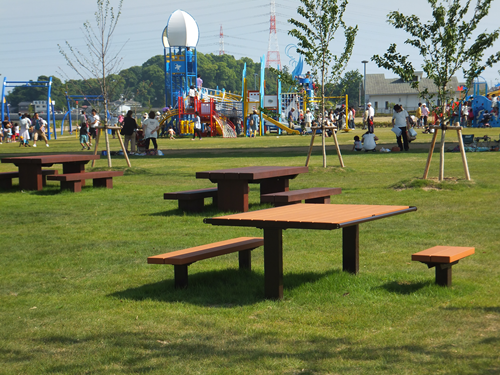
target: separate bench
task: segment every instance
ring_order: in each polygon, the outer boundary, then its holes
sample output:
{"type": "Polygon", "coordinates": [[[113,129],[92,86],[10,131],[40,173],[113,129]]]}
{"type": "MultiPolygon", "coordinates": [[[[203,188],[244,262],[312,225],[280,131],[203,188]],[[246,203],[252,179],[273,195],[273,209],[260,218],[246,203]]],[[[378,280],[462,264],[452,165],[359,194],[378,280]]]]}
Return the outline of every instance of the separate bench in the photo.
{"type": "Polygon", "coordinates": [[[336,195],[341,194],[341,188],[308,188],[305,189],[281,192],[266,194],[261,195],[261,203],[271,203],[277,206],[281,206],[299,203],[303,200],[307,203],[311,203],[330,204],[330,195],[336,195]]]}
{"type": "MultiPolygon", "coordinates": [[[[17,178],[19,178],[19,174],[18,170],[13,172],[6,172],[0,173],[0,188],[7,189],[11,189],[12,187],[12,179],[17,178]]],[[[55,170],[50,170],[44,169],[46,170],[42,170],[42,180],[43,186],[46,186],[46,177],[49,175],[57,175],[59,171],[55,170]]]]}
{"type": "Polygon", "coordinates": [[[239,252],[239,268],[251,270],[251,250],[264,245],[264,241],[262,237],[241,237],[232,239],[172,252],[160,255],[152,256],[147,258],[147,264],[170,264],[174,265],[175,288],[186,288],[188,284],[188,266],[193,263],[200,260],[207,259],[235,252],[239,252]]]}
{"type": "Polygon", "coordinates": [[[469,247],[441,246],[436,246],[431,248],[430,248],[412,255],[412,261],[419,261],[425,264],[430,268],[435,267],[436,280],[436,284],[450,287],[452,284],[452,266],[458,263],[459,260],[475,253],[475,247],[469,247]]]}
{"type": "Polygon", "coordinates": [[[175,192],[168,193],[164,193],[164,199],[174,200],[178,200],[178,208],[184,211],[197,212],[203,211],[204,207],[204,198],[210,198],[211,196],[214,205],[217,205],[217,196],[218,192],[216,187],[214,188],[209,188],[175,192]]]}
{"type": "Polygon", "coordinates": [[[113,188],[112,177],[119,176],[123,176],[124,172],[122,171],[96,171],[94,172],[89,172],[73,173],[56,175],[47,177],[48,180],[55,180],[61,182],[61,190],[68,189],[74,192],[80,192],[82,187],[83,182],[87,179],[93,179],[93,187],[105,187],[109,189],[113,188]]]}

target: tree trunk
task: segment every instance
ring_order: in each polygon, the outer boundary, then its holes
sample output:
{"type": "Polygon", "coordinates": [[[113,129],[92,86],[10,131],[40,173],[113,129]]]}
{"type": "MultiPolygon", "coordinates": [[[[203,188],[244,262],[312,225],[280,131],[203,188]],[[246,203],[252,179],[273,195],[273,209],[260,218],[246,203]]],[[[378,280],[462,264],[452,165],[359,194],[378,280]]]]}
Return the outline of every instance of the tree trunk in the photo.
{"type": "Polygon", "coordinates": [[[322,110],[322,147],[323,163],[323,167],[326,168],[326,152],[325,133],[325,129],[326,119],[324,118],[325,110],[325,87],[324,82],[325,68],[324,61],[325,57],[323,51],[323,62],[321,76],[322,80],[321,85],[322,83],[322,93],[321,98],[322,102],[321,106],[322,110]]]}

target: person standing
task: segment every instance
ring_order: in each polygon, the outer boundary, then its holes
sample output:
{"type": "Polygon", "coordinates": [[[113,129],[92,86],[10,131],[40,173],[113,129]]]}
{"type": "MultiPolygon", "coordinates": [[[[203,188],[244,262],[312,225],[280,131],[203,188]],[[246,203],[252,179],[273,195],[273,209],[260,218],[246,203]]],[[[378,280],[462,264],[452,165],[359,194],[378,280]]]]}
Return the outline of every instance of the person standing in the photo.
{"type": "Polygon", "coordinates": [[[250,137],[252,137],[252,133],[254,138],[258,135],[257,134],[259,127],[260,119],[257,113],[257,110],[255,109],[254,108],[253,113],[250,118],[250,137]]]}
{"type": "Polygon", "coordinates": [[[88,151],[89,149],[90,151],[90,147],[88,139],[88,125],[86,122],[82,122],[80,126],[80,143],[82,147],[83,148],[80,150],[85,150],[86,146],[88,151]]]}
{"type": "Polygon", "coordinates": [[[239,119],[238,112],[236,108],[237,107],[233,107],[230,114],[230,118],[229,119],[234,126],[237,134],[238,136],[241,132],[241,130],[239,124],[239,119]]]}
{"type": "Polygon", "coordinates": [[[44,119],[40,118],[38,113],[35,113],[34,116],[33,122],[34,130],[33,143],[33,147],[37,147],[36,144],[37,139],[38,141],[38,136],[39,136],[45,141],[46,147],[49,147],[48,141],[46,136],[45,133],[45,128],[44,119]]]}
{"type": "Polygon", "coordinates": [[[426,105],[426,103],[423,103],[421,109],[421,123],[423,123],[424,129],[427,125],[427,123],[429,112],[429,111],[426,105]]]}
{"type": "Polygon", "coordinates": [[[27,113],[26,113],[21,116],[20,125],[20,148],[22,144],[26,147],[30,147],[29,142],[30,137],[29,130],[30,126],[32,125],[27,113]]]}
{"type": "Polygon", "coordinates": [[[195,114],[194,128],[193,133],[193,137],[192,139],[193,141],[196,137],[197,134],[200,140],[202,140],[201,127],[201,120],[198,111],[196,111],[195,114]]]}
{"type": "Polygon", "coordinates": [[[310,111],[310,109],[307,109],[306,112],[304,120],[305,120],[305,128],[303,134],[306,134],[308,126],[309,128],[312,126],[312,122],[314,118],[310,111]]]}
{"type": "Polygon", "coordinates": [[[397,137],[397,143],[400,150],[409,151],[409,146],[407,133],[408,125],[408,118],[409,116],[407,111],[403,109],[402,105],[394,105],[394,111],[392,119],[392,123],[393,127],[400,129],[400,133],[397,137]]]}
{"type": "Polygon", "coordinates": [[[289,127],[290,129],[294,129],[294,114],[295,108],[292,107],[290,111],[288,113],[288,121],[289,127]]]}
{"type": "Polygon", "coordinates": [[[375,112],[374,114],[374,109],[371,102],[367,102],[367,108],[365,112],[365,120],[364,118],[365,126],[370,134],[374,132],[374,118],[375,112]]]}
{"type": "Polygon", "coordinates": [[[100,121],[100,117],[95,109],[92,109],[91,114],[92,112],[92,115],[88,117],[89,129],[89,145],[92,146],[92,142],[91,139],[95,139],[97,135],[97,128],[99,125],[100,121]]]}
{"type": "Polygon", "coordinates": [[[197,75],[196,84],[197,88],[200,93],[202,88],[203,83],[203,79],[201,78],[200,74],[197,75]]]}
{"type": "Polygon", "coordinates": [[[417,128],[420,128],[422,119],[422,103],[418,103],[418,107],[416,111],[417,123],[417,128]]]}
{"type": "Polygon", "coordinates": [[[157,133],[160,128],[159,122],[155,118],[155,112],[150,110],[149,114],[149,118],[142,122],[142,126],[144,134],[144,138],[146,142],[145,146],[147,151],[149,149],[150,141],[152,141],[154,148],[154,155],[157,155],[158,150],[157,139],[157,133]]]}
{"type": "Polygon", "coordinates": [[[130,154],[135,154],[136,150],[136,130],[138,127],[136,120],[132,116],[134,111],[129,110],[123,120],[123,124],[121,132],[125,139],[124,142],[125,150],[127,150],[129,141],[131,145],[131,149],[130,154]]]}

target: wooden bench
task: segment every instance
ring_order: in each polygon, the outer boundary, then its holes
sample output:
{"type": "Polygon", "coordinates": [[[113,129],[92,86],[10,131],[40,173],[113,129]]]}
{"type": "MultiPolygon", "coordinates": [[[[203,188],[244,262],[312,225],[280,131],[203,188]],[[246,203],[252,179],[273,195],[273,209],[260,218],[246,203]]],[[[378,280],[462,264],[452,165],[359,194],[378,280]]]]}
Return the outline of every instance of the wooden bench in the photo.
{"type": "Polygon", "coordinates": [[[305,189],[281,192],[266,194],[261,195],[261,203],[271,203],[277,206],[281,206],[299,203],[303,200],[307,203],[311,203],[330,204],[330,195],[336,195],[341,194],[341,188],[308,188],[305,189]]]}
{"type": "Polygon", "coordinates": [[[152,256],[147,258],[147,264],[170,264],[174,265],[175,288],[186,288],[188,284],[188,266],[197,261],[235,252],[239,252],[239,268],[251,270],[251,250],[264,245],[264,241],[262,237],[241,237],[232,239],[172,252],[160,255],[152,256]]]}
{"type": "Polygon", "coordinates": [[[217,203],[217,196],[218,192],[216,187],[214,188],[209,188],[175,192],[168,193],[164,193],[164,199],[178,200],[178,205],[179,209],[186,211],[195,212],[201,212],[204,208],[204,198],[208,198],[211,197],[215,206],[217,203]]]}
{"type": "Polygon", "coordinates": [[[94,172],[89,172],[73,173],[56,175],[47,177],[48,180],[55,180],[61,182],[61,190],[68,189],[74,192],[81,192],[82,182],[87,179],[93,179],[93,187],[105,187],[109,189],[113,188],[112,177],[119,176],[123,176],[124,172],[122,171],[96,171],[94,172]]]}
{"type": "Polygon", "coordinates": [[[436,284],[450,287],[452,284],[452,266],[458,263],[458,261],[474,253],[476,248],[472,247],[441,246],[436,246],[431,248],[430,248],[412,255],[412,261],[418,261],[424,263],[430,268],[435,267],[436,280],[436,284]]]}
{"type": "MultiPolygon", "coordinates": [[[[11,189],[12,187],[12,179],[15,178],[19,178],[19,173],[18,171],[15,171],[11,172],[6,172],[0,173],[0,188],[7,189],[11,189]]],[[[46,170],[42,170],[42,180],[43,186],[46,186],[46,176],[51,175],[57,175],[59,171],[55,170],[50,170],[44,169],[46,170]]]]}

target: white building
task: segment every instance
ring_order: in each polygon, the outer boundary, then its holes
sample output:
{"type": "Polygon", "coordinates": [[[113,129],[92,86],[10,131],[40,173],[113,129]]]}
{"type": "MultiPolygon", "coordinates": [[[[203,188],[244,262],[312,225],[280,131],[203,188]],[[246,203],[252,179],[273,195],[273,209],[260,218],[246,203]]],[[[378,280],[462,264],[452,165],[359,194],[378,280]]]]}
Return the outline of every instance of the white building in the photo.
{"type": "MultiPolygon", "coordinates": [[[[32,102],[35,108],[35,112],[42,114],[47,114],[47,100],[37,100],[32,102]]],[[[55,107],[55,101],[52,101],[52,106],[55,107]]]]}
{"type": "MultiPolygon", "coordinates": [[[[413,111],[417,109],[419,102],[426,102],[428,107],[441,104],[437,98],[437,88],[431,79],[423,78],[423,72],[415,72],[414,80],[418,80],[421,91],[427,88],[430,94],[435,95],[430,103],[428,99],[421,98],[418,91],[412,88],[409,83],[405,82],[399,78],[385,78],[385,74],[366,74],[366,91],[367,101],[371,102],[374,108],[376,113],[392,113],[392,106],[395,104],[401,104],[407,111],[413,111]]],[[[452,77],[449,86],[454,92],[454,101],[458,99],[460,93],[458,90],[459,83],[456,77],[452,77]]]]}

